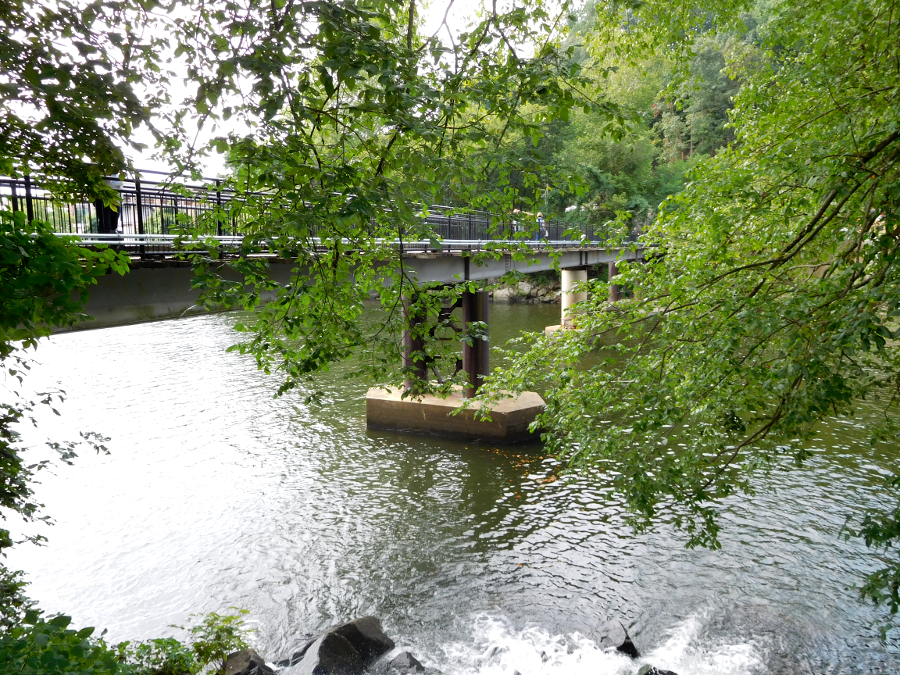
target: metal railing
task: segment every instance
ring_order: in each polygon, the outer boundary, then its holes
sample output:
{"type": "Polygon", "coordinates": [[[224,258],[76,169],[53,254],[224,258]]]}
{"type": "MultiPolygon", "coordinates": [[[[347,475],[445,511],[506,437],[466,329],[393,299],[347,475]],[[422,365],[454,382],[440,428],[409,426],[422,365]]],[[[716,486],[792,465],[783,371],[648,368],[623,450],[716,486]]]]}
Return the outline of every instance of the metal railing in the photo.
{"type": "MultiPolygon", "coordinates": [[[[168,181],[147,180],[139,175],[131,179],[108,178],[107,183],[120,194],[120,203],[114,211],[98,202],[75,198],[60,198],[48,187],[34,181],[29,177],[19,178],[0,177],[0,209],[26,212],[28,219],[38,219],[49,223],[59,234],[174,234],[178,223],[188,223],[224,214],[225,208],[235,197],[233,191],[223,188],[219,179],[199,184],[183,183],[175,185],[168,181]],[[108,232],[106,226],[112,226],[108,232]]],[[[238,222],[221,216],[217,234],[237,234],[238,222]]]]}
{"type": "MultiPolygon", "coordinates": [[[[24,211],[29,220],[38,219],[47,222],[61,235],[78,235],[84,245],[109,243],[144,256],[172,255],[175,251],[176,234],[186,226],[203,222],[206,226],[214,225],[215,235],[223,248],[239,247],[251,217],[241,207],[242,197],[218,179],[205,179],[199,183],[147,179],[143,174],[168,175],[157,172],[144,171],[129,179],[109,178],[106,183],[119,193],[120,203],[116,209],[104,206],[101,201],[56,197],[50,186],[38,183],[29,178],[0,178],[0,210],[24,211]]],[[[604,239],[596,235],[589,224],[572,231],[572,225],[555,221],[546,221],[538,241],[533,231],[535,224],[533,216],[515,214],[504,217],[484,211],[464,211],[444,206],[431,206],[423,219],[444,250],[476,250],[485,248],[489,241],[498,244],[540,246],[553,248],[603,244],[604,239]]],[[[434,251],[433,240],[402,241],[404,250],[434,251]]],[[[317,235],[316,228],[311,228],[310,235],[314,240],[317,235]]]]}

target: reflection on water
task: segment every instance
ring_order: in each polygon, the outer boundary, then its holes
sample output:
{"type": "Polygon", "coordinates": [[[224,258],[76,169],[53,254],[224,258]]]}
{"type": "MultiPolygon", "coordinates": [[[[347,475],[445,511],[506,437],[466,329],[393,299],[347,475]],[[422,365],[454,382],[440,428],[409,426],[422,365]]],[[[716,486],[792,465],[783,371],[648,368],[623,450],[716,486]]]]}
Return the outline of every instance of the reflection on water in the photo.
{"type": "MultiPolygon", "coordinates": [[[[8,561],[31,572],[32,593],[47,610],[71,612],[79,624],[108,627],[112,640],[154,637],[187,620],[189,613],[238,606],[251,609],[259,649],[272,658],[284,656],[306,634],[361,614],[378,614],[398,644],[451,674],[634,673],[637,665],[597,650],[590,635],[608,618],[622,618],[648,662],[682,673],[895,673],[897,662],[879,644],[874,623],[882,614],[859,601],[852,585],[879,562],[861,543],[837,537],[846,517],[878,497],[879,475],[898,458],[862,448],[854,424],[834,422],[808,470],[773,475],[769,490],[728,503],[721,552],[691,551],[665,526],[639,537],[630,534],[601,482],[559,475],[539,444],[509,448],[365,430],[363,397],[368,384],[330,374],[324,383],[330,406],[304,407],[301,395],[272,399],[277,382],[257,372],[251,360],[222,350],[232,341],[231,316],[219,315],[56,336],[40,349],[32,380],[37,389],[59,382],[69,395],[61,418],[47,420],[43,432],[58,438],[93,429],[111,437],[111,456],[88,456],[44,479],[38,495],[57,522],[46,548],[21,548],[8,561]]],[[[557,307],[493,306],[491,319],[494,341],[559,320],[557,307]]]]}

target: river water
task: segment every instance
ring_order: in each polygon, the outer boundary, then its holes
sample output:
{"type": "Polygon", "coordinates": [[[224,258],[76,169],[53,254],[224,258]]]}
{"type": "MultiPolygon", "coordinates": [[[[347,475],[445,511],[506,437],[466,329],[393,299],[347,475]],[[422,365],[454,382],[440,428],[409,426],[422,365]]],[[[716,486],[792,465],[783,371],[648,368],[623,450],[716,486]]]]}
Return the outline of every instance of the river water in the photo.
{"type": "MultiPolygon", "coordinates": [[[[770,476],[754,498],[735,498],[725,505],[721,551],[685,550],[684,537],[665,525],[636,537],[623,525],[621,512],[597,480],[562,475],[539,443],[513,448],[366,430],[364,416],[366,383],[345,379],[339,370],[324,377],[327,406],[306,407],[299,392],[273,400],[276,380],[258,372],[249,358],[223,352],[234,339],[232,315],[214,315],[54,336],[39,348],[30,383],[38,389],[59,386],[68,393],[59,418],[42,419],[41,432],[57,439],[90,429],[109,436],[109,456],[88,454],[44,477],[37,494],[55,520],[47,547],[18,547],[7,563],[29,571],[30,592],[46,610],[70,613],[78,624],[105,627],[113,641],[175,634],[194,612],[249,608],[255,646],[272,661],[284,657],[308,634],[364,614],[377,614],[397,644],[450,675],[632,674],[645,661],[683,675],[757,673],[900,673],[895,647],[880,644],[877,626],[886,613],[860,601],[854,586],[880,562],[861,542],[838,536],[845,519],[882,500],[881,477],[898,462],[898,449],[875,451],[861,444],[858,423],[836,419],[826,428],[807,469],[770,476]],[[610,617],[623,620],[644,657],[637,663],[598,650],[591,633],[610,617]]],[[[496,344],[519,331],[558,322],[558,307],[493,306],[492,338],[496,344]]]]}

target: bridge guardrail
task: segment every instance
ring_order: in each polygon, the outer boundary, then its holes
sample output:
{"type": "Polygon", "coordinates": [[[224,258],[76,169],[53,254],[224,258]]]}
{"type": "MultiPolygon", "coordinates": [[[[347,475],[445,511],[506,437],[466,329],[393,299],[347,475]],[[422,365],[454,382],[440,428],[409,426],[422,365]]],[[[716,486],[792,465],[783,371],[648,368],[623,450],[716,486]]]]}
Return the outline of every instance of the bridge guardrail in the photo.
{"type": "MultiPolygon", "coordinates": [[[[107,182],[119,193],[121,201],[115,214],[101,203],[75,199],[62,200],[30,178],[0,178],[0,209],[26,212],[28,218],[47,221],[60,234],[80,235],[83,243],[115,243],[128,249],[137,248],[141,255],[170,255],[174,250],[173,243],[178,222],[189,222],[212,216],[218,220],[217,236],[221,238],[223,246],[234,246],[229,237],[242,238],[244,222],[238,209],[229,208],[240,196],[217,179],[207,179],[202,183],[180,183],[174,187],[170,181],[146,180],[139,175],[127,180],[110,177],[107,182]]],[[[517,224],[513,215],[503,217],[484,211],[463,211],[445,206],[431,206],[424,218],[442,244],[442,250],[470,250],[489,241],[522,244],[526,228],[533,227],[533,218],[517,224]]],[[[565,233],[573,226],[557,221],[546,221],[546,235],[539,241],[523,241],[534,246],[578,246],[588,242],[595,246],[603,241],[588,224],[577,237],[565,233]]],[[[426,251],[433,248],[430,241],[402,242],[405,249],[426,251]]],[[[142,173],[168,175],[147,171],[142,173]]]]}

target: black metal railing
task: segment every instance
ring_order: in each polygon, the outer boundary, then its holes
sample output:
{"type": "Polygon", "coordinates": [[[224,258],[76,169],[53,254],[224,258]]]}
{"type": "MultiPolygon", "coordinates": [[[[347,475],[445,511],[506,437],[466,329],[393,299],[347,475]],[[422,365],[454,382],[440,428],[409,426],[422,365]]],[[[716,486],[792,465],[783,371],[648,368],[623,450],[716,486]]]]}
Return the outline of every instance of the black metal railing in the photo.
{"type": "Polygon", "coordinates": [[[214,219],[218,222],[217,234],[236,234],[238,226],[237,218],[226,217],[225,208],[235,197],[234,192],[221,186],[221,181],[215,180],[199,184],[185,183],[173,184],[169,181],[148,180],[139,176],[129,179],[109,178],[106,183],[120,194],[120,203],[114,211],[103,206],[101,202],[69,197],[60,198],[47,186],[43,186],[27,176],[23,178],[0,178],[0,209],[26,212],[29,219],[38,219],[49,223],[55,231],[64,234],[171,234],[177,231],[177,225],[214,219]]]}
{"type": "MultiPolygon", "coordinates": [[[[141,255],[168,255],[174,251],[173,237],[182,227],[202,223],[209,233],[235,244],[231,238],[245,234],[250,217],[237,202],[243,198],[217,179],[205,179],[201,182],[156,180],[146,176],[167,176],[158,172],[144,171],[130,179],[109,178],[106,183],[119,193],[120,202],[116,209],[105,206],[99,201],[57,196],[49,184],[43,185],[27,176],[20,178],[0,178],[0,210],[24,211],[29,219],[38,219],[47,222],[60,234],[82,235],[85,239],[115,243],[117,234],[122,247],[139,249],[141,255]]],[[[486,241],[504,241],[551,242],[557,245],[602,244],[607,238],[596,234],[590,224],[578,226],[553,220],[547,221],[535,232],[535,217],[530,214],[512,214],[505,217],[483,211],[466,211],[444,206],[432,206],[424,220],[435,236],[445,242],[444,248],[471,250],[486,241]]],[[[427,241],[407,241],[403,246],[413,249],[430,247],[427,241]]]]}

